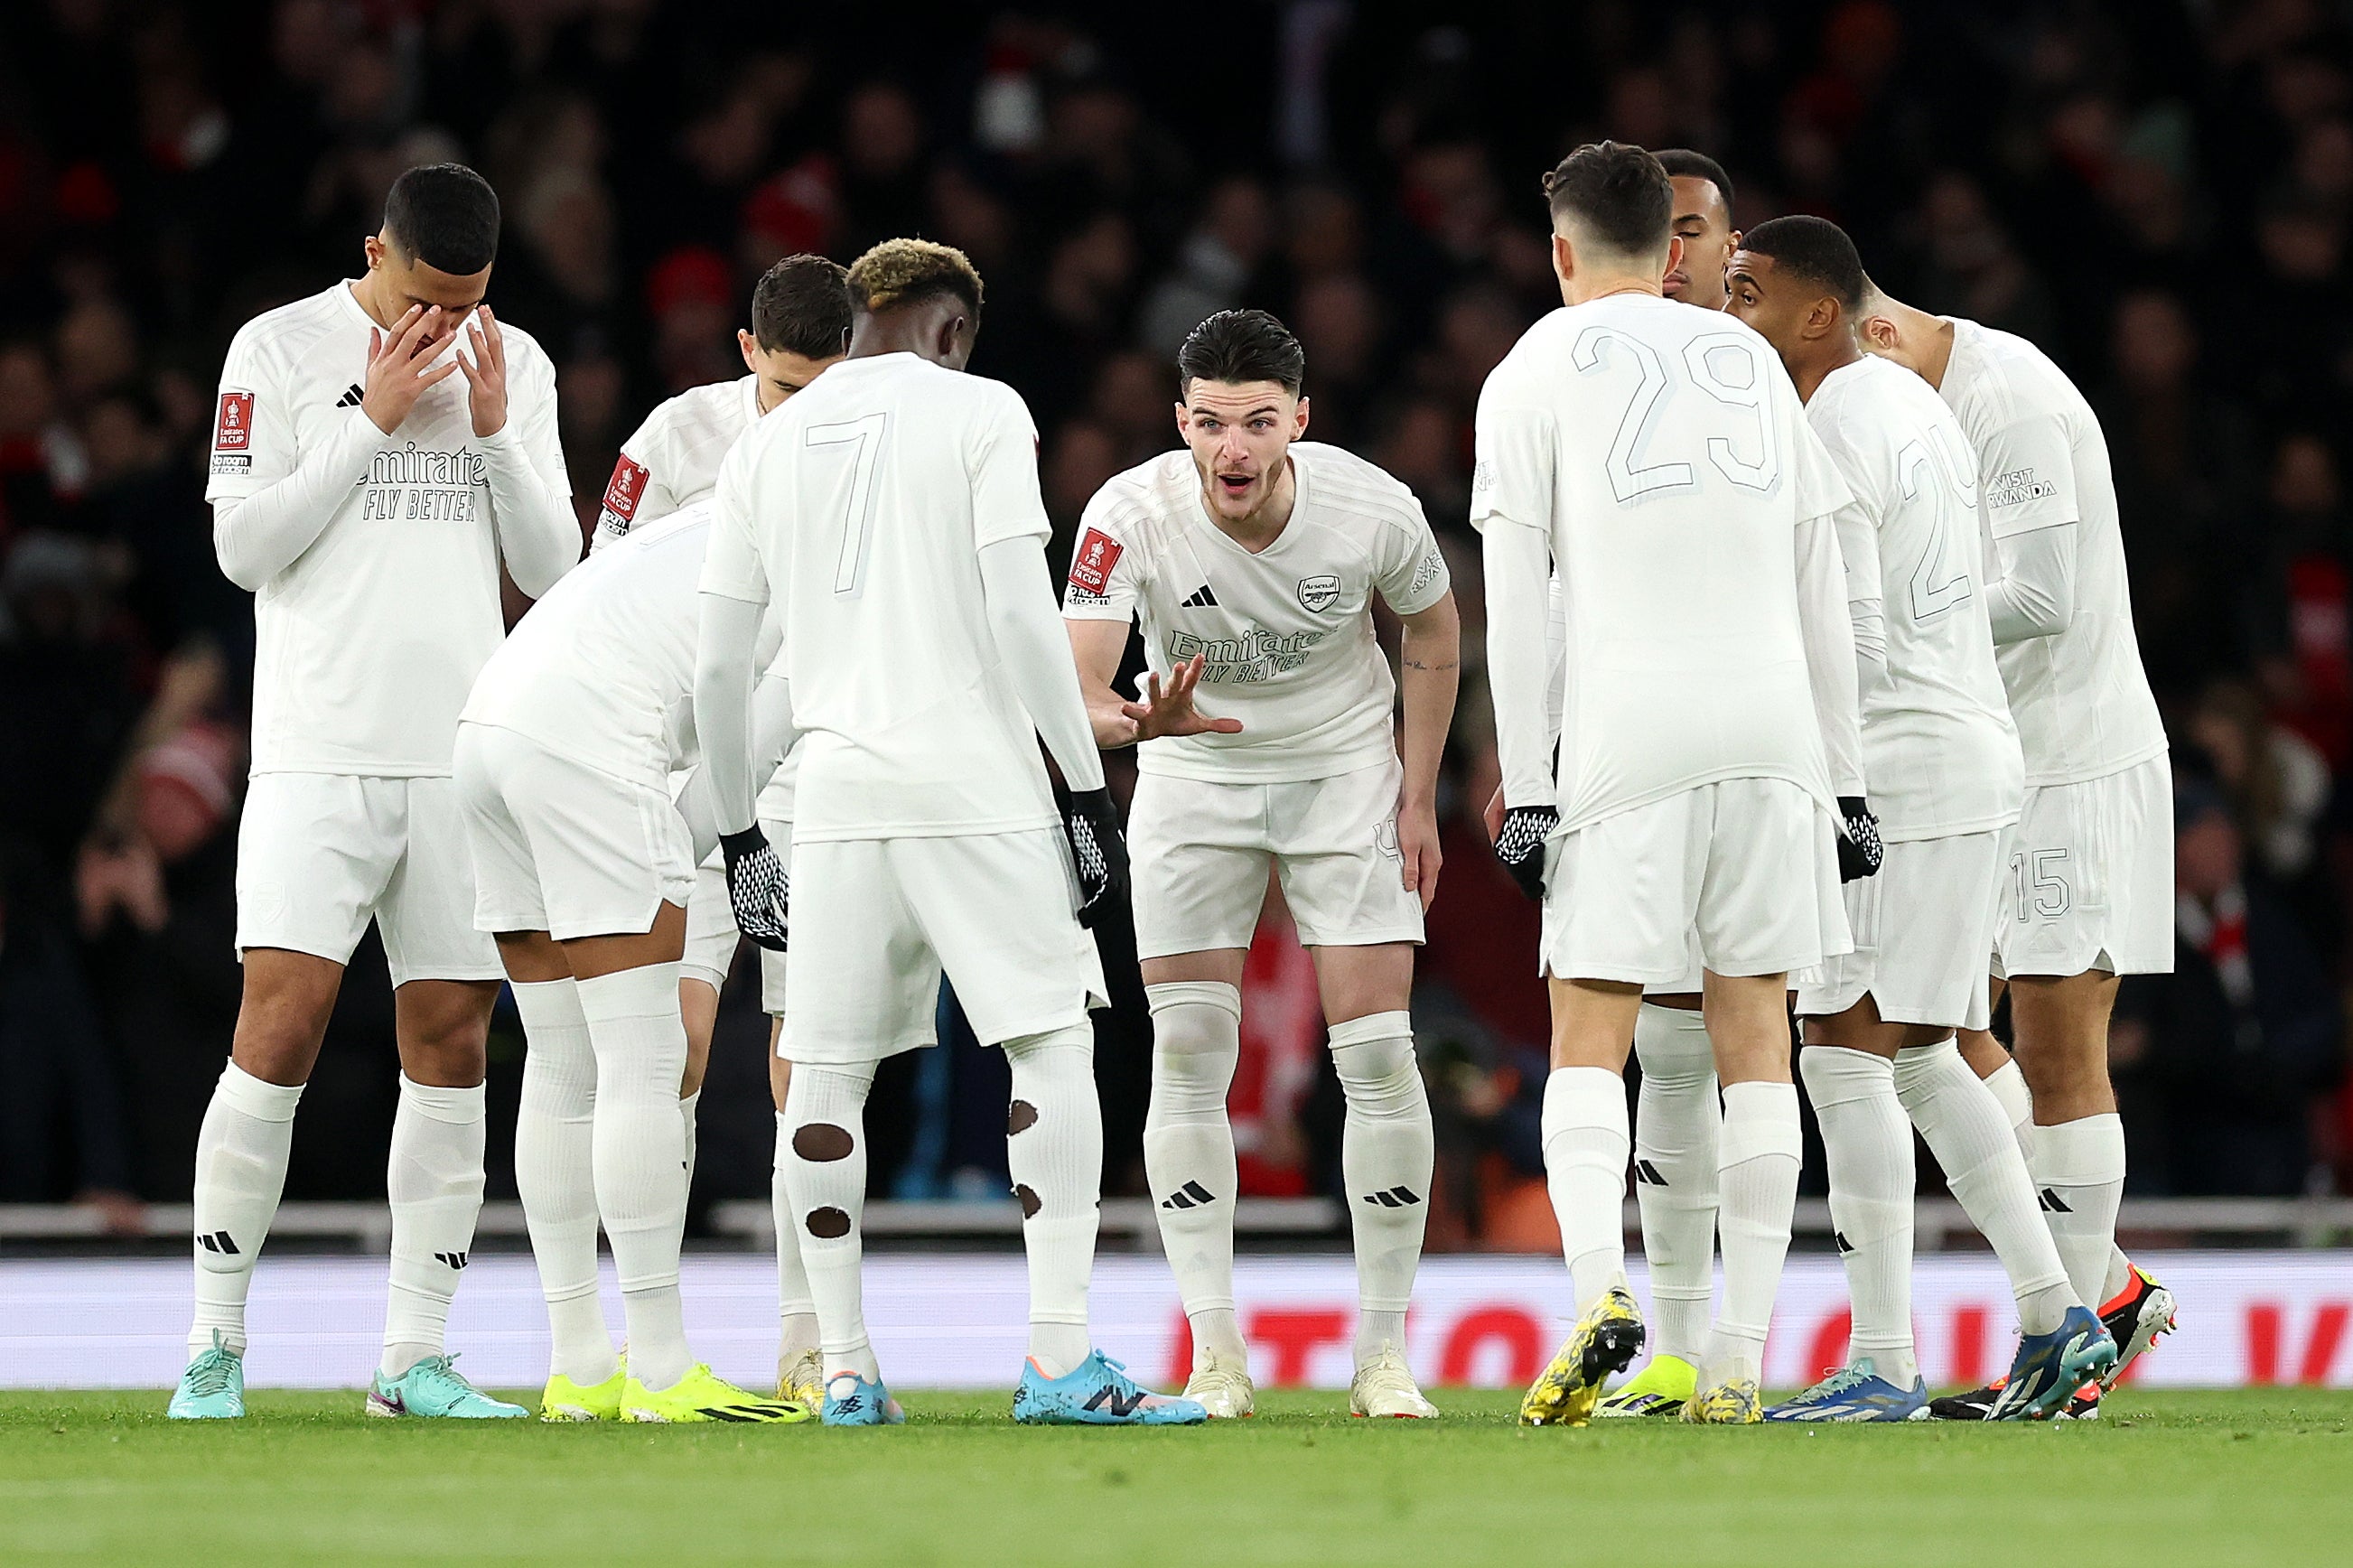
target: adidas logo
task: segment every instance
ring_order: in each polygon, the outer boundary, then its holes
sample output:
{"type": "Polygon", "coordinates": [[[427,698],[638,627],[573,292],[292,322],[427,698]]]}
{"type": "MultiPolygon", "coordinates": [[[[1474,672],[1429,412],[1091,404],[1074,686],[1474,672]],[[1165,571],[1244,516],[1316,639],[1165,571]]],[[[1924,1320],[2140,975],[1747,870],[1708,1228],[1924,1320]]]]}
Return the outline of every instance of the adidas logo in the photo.
{"type": "Polygon", "coordinates": [[[357,406],[364,400],[362,387],[356,384],[352,384],[333,405],[340,408],[357,406]]]}
{"type": "Polygon", "coordinates": [[[1185,1210],[1215,1202],[1215,1196],[1196,1181],[1187,1181],[1180,1189],[1163,1201],[1160,1206],[1167,1209],[1185,1210]]]}
{"type": "Polygon", "coordinates": [[[1219,607],[1219,602],[1209,586],[1206,582],[1180,602],[1180,607],[1219,607]]]}
{"type": "Polygon", "coordinates": [[[1637,1185],[1647,1184],[1666,1187],[1669,1184],[1652,1162],[1638,1159],[1633,1165],[1634,1181],[1637,1185]]]}
{"type": "Polygon", "coordinates": [[[2046,1186],[2039,1194],[2039,1207],[2043,1213],[2073,1213],[2072,1207],[2058,1196],[2053,1189],[2046,1186]]]}
{"type": "Polygon", "coordinates": [[[453,1270],[462,1270],[468,1266],[469,1254],[462,1251],[457,1252],[438,1252],[434,1254],[435,1259],[453,1270]]]}
{"type": "Polygon", "coordinates": [[[1834,1244],[1838,1252],[1843,1256],[1856,1250],[1841,1232],[1834,1229],[1833,1234],[1834,1244]]]}
{"type": "Polygon", "coordinates": [[[201,1233],[196,1236],[196,1243],[207,1251],[225,1256],[240,1256],[240,1250],[227,1231],[220,1230],[213,1233],[201,1233]]]}
{"type": "Polygon", "coordinates": [[[1421,1198],[1409,1188],[1401,1185],[1366,1195],[1360,1201],[1390,1208],[1411,1206],[1421,1203],[1421,1198]]]}

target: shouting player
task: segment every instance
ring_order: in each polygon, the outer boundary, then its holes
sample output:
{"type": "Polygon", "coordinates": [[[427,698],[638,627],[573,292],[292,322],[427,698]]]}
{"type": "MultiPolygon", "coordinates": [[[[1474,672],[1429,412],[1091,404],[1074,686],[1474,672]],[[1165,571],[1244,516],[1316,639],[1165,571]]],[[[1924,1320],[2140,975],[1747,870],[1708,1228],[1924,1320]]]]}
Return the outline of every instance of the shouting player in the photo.
{"type": "Polygon", "coordinates": [[[1582,1423],[1606,1381],[1638,1352],[1644,1331],[1626,1282],[1620,1218],[1630,1139],[1623,1080],[1643,987],[1683,975],[1695,931],[1724,1108],[1719,1180],[1725,1296],[1687,1420],[1757,1421],[1762,1352],[1789,1236],[1800,1150],[1785,1003],[1786,977],[1850,946],[1838,883],[1875,869],[1879,850],[1860,774],[1853,643],[1831,517],[1850,499],[1769,345],[1736,320],[1667,304],[1660,282],[1677,258],[1669,175],[1645,150],[1605,142],[1578,148],[1548,175],[1555,267],[1567,307],[1536,323],[1490,376],[1481,396],[1472,519],[1484,532],[1491,675],[1507,805],[1497,852],[1525,889],[1544,900],[1541,970],[1549,979],[1554,1028],[1542,1123],[1548,1179],[1576,1295],[1576,1327],[1523,1402],[1524,1423],[1582,1423]],[[1557,564],[1570,642],[1561,709],[1548,717],[1545,584],[1557,564]],[[1559,720],[1556,777],[1546,768],[1553,717],[1559,720]]]}
{"type": "Polygon", "coordinates": [[[1004,1049],[1012,1081],[1008,1151],[1029,1261],[1031,1336],[1013,1408],[1020,1421],[1149,1424],[1204,1420],[1199,1404],[1146,1394],[1091,1345],[1085,1309],[1097,1224],[1103,1142],[1089,1012],[1103,991],[1099,961],[1082,923],[1125,892],[1124,851],[1046,571],[1035,431],[1020,398],[1004,384],[964,374],[982,308],[982,282],[962,252],[920,240],[889,240],[860,258],[849,273],[856,321],[849,357],[740,440],[723,468],[704,589],[694,714],[708,762],[738,920],[768,921],[787,872],[754,823],[748,710],[762,612],[773,603],[785,641],[775,669],[806,746],[799,770],[791,863],[789,1189],[822,1333],[828,1426],[891,1424],[903,1417],[883,1382],[862,1321],[860,1219],[868,1178],[863,1109],[879,1058],[933,1044],[937,983],[944,967],[979,1040],[1004,1049]],[[1037,747],[1041,736],[1072,792],[1067,817],[1058,813],[1037,747]]]}
{"type": "Polygon", "coordinates": [[[517,1180],[548,1307],[554,1351],[543,1419],[677,1422],[799,1420],[806,1406],[761,1399],[720,1379],[690,1354],[682,1321],[678,1263],[690,1179],[677,1089],[688,1052],[678,993],[695,863],[689,826],[669,796],[672,773],[694,761],[689,718],[708,501],[639,529],[572,574],[525,618],[481,671],[461,717],[454,768],[479,882],[475,924],[494,935],[526,1029],[528,1052],[516,1149],[517,1180]],[[599,1307],[596,1237],[600,1220],[615,1256],[628,1335],[626,1369],[613,1352],[599,1307]]]}
{"type": "Polygon", "coordinates": [[[1896,1421],[1926,1414],[1911,1321],[1915,1123],[1946,1169],[1953,1193],[2000,1256],[2019,1304],[2022,1336],[1996,1416],[2047,1416],[2115,1360],[2116,1344],[2074,1293],[2037,1209],[2034,1187],[1999,1103],[1957,1054],[1955,1029],[1984,1027],[1989,1002],[1978,955],[1989,950],[2023,789],[2023,762],[1997,666],[1980,580],[1975,458],[1954,415],[1916,375],[1862,351],[1855,332],[1866,280],[1846,233],[1817,216],[1772,219],[1746,237],[1734,261],[1732,310],[1774,344],[1855,500],[1836,518],[1860,663],[1864,770],[1887,848],[1880,875],[1845,889],[1855,951],[1832,959],[1799,992],[1802,1071],[1828,1154],[1831,1210],[1853,1302],[1851,1363],[1766,1415],[1768,1420],[1896,1421]]]}
{"type": "MultiPolygon", "coordinates": [[[[2027,340],[1965,320],[1937,317],[1890,299],[1873,287],[1864,305],[1863,346],[1920,374],[1955,413],[1976,450],[1981,518],[1995,559],[1985,588],[1999,664],[2024,752],[2026,788],[1993,958],[2009,993],[2015,1060],[1987,1032],[1965,1032],[1960,1050],[2002,1100],[2024,1143],[2045,1216],[2076,1294],[2099,1310],[2120,1352],[2116,1365],[2070,1408],[2078,1416],[2094,1412],[2099,1394],[2174,1322],[2172,1294],[2124,1258],[2114,1235],[2126,1173],[2126,1146],[2108,1071],[2108,1025],[2120,974],[2170,972],[2174,954],[2171,784],[2168,740],[2137,648],[2117,501],[2105,437],[2090,404],[2048,357],[2027,340]]],[[[1981,1420],[1998,1407],[2000,1389],[1991,1387],[1932,1404],[1938,1416],[1981,1420]]]]}
{"type": "MultiPolygon", "coordinates": [[[[1694,952],[1682,978],[1647,988],[1636,1024],[1634,1052],[1641,1071],[1633,1121],[1635,1184],[1651,1306],[1648,1332],[1651,1357],[1640,1373],[1600,1402],[1596,1414],[1609,1417],[1677,1415],[1694,1393],[1707,1342],[1713,1296],[1721,1106],[1714,1059],[1704,1025],[1699,962],[1694,952]]],[[[1739,237],[1732,223],[1733,184],[1716,161],[1694,151],[1670,148],[1656,154],[1672,190],[1672,230],[1682,247],[1662,280],[1665,298],[1709,310],[1725,309],[1726,268],[1739,237]]]]}
{"type": "MultiPolygon", "coordinates": [[[[643,526],[712,495],[723,458],[741,435],[843,356],[851,322],[843,268],[823,256],[794,255],[776,262],[753,291],[751,329],[738,331],[738,343],[749,374],[687,391],[659,405],[622,447],[606,492],[591,553],[643,526]]],[[[784,1176],[786,1131],[783,1117],[790,1065],[776,1051],[786,995],[784,955],[760,948],[762,1003],[771,1018],[770,1079],[778,1124],[771,1199],[778,1242],[781,1313],[776,1394],[813,1403],[821,1396],[815,1314],[796,1246],[784,1176]]],[[[694,1163],[696,1113],[722,988],[733,962],[740,934],[733,918],[720,859],[715,856],[700,868],[689,904],[681,994],[689,1046],[681,1091],[690,1184],[694,1163]]],[[[789,758],[760,794],[758,817],[773,842],[790,842],[794,771],[789,758]]]]}
{"type": "Polygon", "coordinates": [[[1346,1109],[1342,1153],[1361,1290],[1350,1407],[1356,1415],[1432,1417],[1403,1356],[1405,1320],[1423,1239],[1434,1138],[1410,1027],[1413,952],[1440,869],[1434,794],[1459,677],[1459,625],[1444,559],[1413,494],[1381,469],[1336,447],[1300,440],[1309,423],[1303,348],[1282,323],[1261,310],[1224,310],[1200,322],[1179,349],[1177,427],[1187,446],[1113,478],[1085,510],[1063,608],[1099,744],[1141,743],[1132,814],[1135,928],[1156,1038],[1145,1161],[1191,1329],[1195,1364],[1185,1393],[1220,1418],[1249,1415],[1254,1399],[1231,1287],[1237,1154],[1225,1103],[1240,1054],[1240,978],[1272,867],[1314,964],[1346,1109]],[[1390,716],[1398,691],[1371,623],[1376,594],[1402,619],[1403,763],[1390,716]],[[1145,702],[1124,702],[1112,686],[1137,616],[1152,666],[1145,702]]]}
{"type": "Polygon", "coordinates": [[[281,1194],[296,1106],[317,1056],[350,953],[373,918],[389,962],[402,1069],[389,1167],[391,1283],[382,1363],[366,1403],[373,1415],[512,1418],[528,1413],[471,1389],[444,1352],[445,1322],[483,1195],[485,1037],[501,970],[489,939],[472,928],[472,871],[449,773],[457,720],[476,674],[501,640],[501,563],[525,595],[544,594],[580,556],[560,447],[554,367],[533,339],[498,321],[483,301],[499,236],[497,196],[472,170],[444,163],[410,169],[394,182],[364,276],[254,319],[234,339],[223,374],[207,492],[223,572],[257,595],[252,777],[240,826],[237,881],[243,995],[232,1053],[200,1130],[195,1183],[195,1310],[189,1366],[169,1408],[174,1417],[241,1415],[247,1288],[281,1194]]]}

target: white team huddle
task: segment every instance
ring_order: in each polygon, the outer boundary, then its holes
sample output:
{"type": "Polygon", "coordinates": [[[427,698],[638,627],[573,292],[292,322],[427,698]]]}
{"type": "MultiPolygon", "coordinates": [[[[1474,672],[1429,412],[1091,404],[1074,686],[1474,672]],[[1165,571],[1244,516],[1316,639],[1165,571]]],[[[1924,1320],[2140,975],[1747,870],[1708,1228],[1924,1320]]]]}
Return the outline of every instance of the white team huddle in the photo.
{"type": "MultiPolygon", "coordinates": [[[[448,164],[402,176],[364,278],[250,322],[225,367],[210,493],[223,567],[259,595],[254,756],[237,873],[246,1007],[197,1151],[195,1322],[174,1415],[241,1415],[247,1284],[282,1189],[293,1110],[352,948],[374,917],[392,963],[404,1071],[392,1155],[392,1291],[374,1414],[522,1417],[456,1373],[442,1334],[483,1192],[482,1037],[497,979],[512,983],[528,1044],[515,1168],[551,1321],[545,1420],[898,1422],[865,1329],[860,1290],[867,1093],[881,1058],[931,1044],[941,979],[1012,1071],[1007,1151],[1029,1260],[1030,1333],[1013,1413],[1028,1423],[1179,1424],[1249,1415],[1254,1396],[1232,1287],[1236,1152],[1224,1106],[1238,1056],[1241,966],[1271,873],[1315,962],[1347,1114],[1341,1156],[1361,1287],[1353,1412],[1433,1417],[1403,1353],[1434,1153],[1409,1008],[1415,949],[1440,873],[1434,801],[1461,656],[1448,565],[1411,490],[1359,457],[1308,440],[1303,354],[1263,311],[1213,315],[1179,352],[1177,450],[1112,479],[1085,511],[1057,615],[1031,419],[1010,387],[965,374],[984,290],[960,252],[890,240],[849,268],[793,257],[762,280],[743,379],[672,398],[624,447],[584,563],[556,445],[554,373],[537,345],[478,308],[497,237],[495,198],[448,164]],[[703,1052],[740,932],[759,943],[773,1037],[780,1342],[773,1395],[723,1382],[688,1349],[678,1273],[703,1052]],[[1145,1163],[1195,1344],[1184,1394],[1150,1394],[1092,1345],[1086,1321],[1103,1150],[1089,1018],[1107,992],[1090,926],[1130,892],[1155,1039],[1145,1163]],[[1140,773],[1124,836],[1098,752],[1131,743],[1140,773]],[[600,1226],[619,1274],[628,1338],[616,1349],[596,1299],[600,1226]],[[1132,698],[1112,688],[1135,622],[1149,673],[1132,698]],[[540,603],[501,641],[500,572],[540,603]],[[1403,625],[1398,673],[1375,637],[1374,598],[1403,625]]],[[[2113,1250],[2124,1152],[2104,1064],[2114,975],[2170,965],[2166,744],[2134,645],[2105,447],[2082,398],[2031,344],[1886,300],[1831,225],[1779,218],[1734,245],[1722,172],[1606,142],[1578,150],[1547,178],[1563,300],[1492,374],[1479,405],[1472,519],[1485,539],[1489,669],[1504,782],[1490,820],[1504,866],[1545,906],[1539,961],[1555,1016],[1543,1147],[1574,1294],[1571,1334],[1522,1405],[1533,1426],[1624,1414],[1748,1422],[1792,1217],[1799,1153],[1790,993],[1855,1301],[1852,1363],[1769,1414],[1783,1420],[1926,1417],[1908,1303],[1914,1124],[2012,1277],[2023,1337],[2009,1379],[1934,1410],[1968,1419],[2081,1414],[2171,1320],[2170,1297],[2113,1250]],[[1647,1338],[1625,1274],[1620,1212],[1635,1157],[1659,1332],[1651,1365],[1605,1401],[1647,1338]],[[2010,986],[2019,1062],[1989,1037],[1989,964],[2010,986]],[[1628,1054],[1645,1068],[1640,1116],[1629,1120],[1628,1054]]]]}

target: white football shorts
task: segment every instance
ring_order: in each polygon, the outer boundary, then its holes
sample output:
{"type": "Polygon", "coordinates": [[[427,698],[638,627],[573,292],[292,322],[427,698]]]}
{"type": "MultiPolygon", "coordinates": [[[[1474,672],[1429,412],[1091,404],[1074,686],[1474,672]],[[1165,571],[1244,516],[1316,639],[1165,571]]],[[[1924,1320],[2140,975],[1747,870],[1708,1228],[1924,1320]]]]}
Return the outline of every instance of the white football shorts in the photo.
{"type": "Polygon", "coordinates": [[[1833,820],[1801,786],[1778,778],[1738,778],[1707,784],[1606,816],[1555,839],[1549,847],[1541,948],[1541,971],[1560,978],[1605,980],[1665,987],[1687,982],[1694,942],[1704,969],[1729,977],[1805,970],[1852,946],[1840,890],[1833,820]]]}
{"type": "MultiPolygon", "coordinates": [[[[723,856],[717,850],[697,869],[692,895],[687,907],[688,923],[681,976],[703,981],[716,989],[723,989],[737,955],[740,939],[725,882],[723,856]]],[[[760,962],[763,1010],[772,1016],[782,1016],[786,985],[786,956],[762,946],[756,949],[760,962]]],[[[764,817],[759,822],[770,843],[784,856],[791,855],[791,822],[764,817]]]]}
{"type": "Polygon", "coordinates": [[[939,982],[944,968],[979,1041],[990,1045],[1088,1023],[1089,1009],[1109,1005],[1094,940],[1075,920],[1075,881],[1064,832],[1058,827],[997,835],[797,842],[792,856],[790,949],[786,956],[790,996],[781,1052],[789,1061],[828,1065],[861,1064],[934,1043],[939,982]]]}
{"type": "Polygon", "coordinates": [[[237,952],[256,948],[285,949],[346,963],[372,918],[376,921],[395,986],[415,980],[482,981],[504,977],[493,942],[474,927],[475,880],[454,783],[448,777],[372,777],[272,772],[250,779],[240,818],[236,874],[237,952]]]}
{"type": "Polygon", "coordinates": [[[1311,947],[1423,942],[1423,914],[1419,896],[1404,888],[1396,819],[1403,773],[1395,757],[1384,763],[1317,780],[1272,784],[1219,783],[1145,773],[1138,779],[1129,811],[1134,913],[1140,958],[1250,946],[1272,868],[1303,945],[1311,947]]]}
{"type": "Polygon", "coordinates": [[[557,941],[649,931],[663,902],[687,906],[695,882],[690,832],[665,791],[593,769],[549,752],[526,737],[495,726],[460,722],[454,752],[456,777],[476,868],[475,927],[483,931],[545,931],[557,941]]]}
{"type": "Polygon", "coordinates": [[[1854,945],[1852,952],[1828,957],[1819,970],[1806,973],[1799,988],[1797,1010],[1800,1016],[1835,1016],[1870,994],[1883,1022],[1982,1030],[1988,1026],[1989,984],[1976,956],[1991,940],[2006,880],[2010,829],[1887,844],[1879,873],[1844,885],[1844,900],[1854,945]]]}
{"type": "Polygon", "coordinates": [[[2118,974],[2170,973],[2173,967],[2175,900],[2172,783],[2168,755],[2160,755],[2114,774],[2073,784],[2029,787],[2009,856],[2009,886],[2000,905],[1993,973],[1998,975],[2071,975],[2094,970],[2118,974]]]}

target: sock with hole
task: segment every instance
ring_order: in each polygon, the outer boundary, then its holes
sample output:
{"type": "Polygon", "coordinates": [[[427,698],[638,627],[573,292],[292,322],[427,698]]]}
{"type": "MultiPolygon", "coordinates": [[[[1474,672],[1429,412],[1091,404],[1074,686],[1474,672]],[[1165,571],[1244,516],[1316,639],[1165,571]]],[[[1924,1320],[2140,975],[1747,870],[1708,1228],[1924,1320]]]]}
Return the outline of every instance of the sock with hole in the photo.
{"type": "Polygon", "coordinates": [[[1021,1207],[1029,1283],[1029,1358],[1049,1379],[1067,1374],[1086,1359],[1092,1349],[1086,1308],[1100,1217],[1103,1132],[1094,1074],[1092,1026],[1081,1025],[1004,1042],[1012,1093],[1007,1125],[1008,1170],[1021,1207]]]}
{"type": "Polygon", "coordinates": [[[869,1173],[862,1117],[873,1074],[872,1064],[829,1066],[795,1063],[788,1091],[786,1117],[792,1129],[785,1166],[799,1254],[820,1327],[820,1347],[828,1377],[845,1370],[871,1382],[881,1377],[862,1313],[860,1221],[869,1173]]]}

